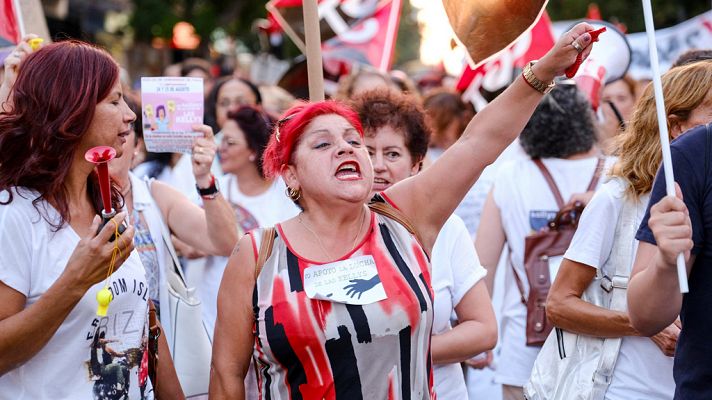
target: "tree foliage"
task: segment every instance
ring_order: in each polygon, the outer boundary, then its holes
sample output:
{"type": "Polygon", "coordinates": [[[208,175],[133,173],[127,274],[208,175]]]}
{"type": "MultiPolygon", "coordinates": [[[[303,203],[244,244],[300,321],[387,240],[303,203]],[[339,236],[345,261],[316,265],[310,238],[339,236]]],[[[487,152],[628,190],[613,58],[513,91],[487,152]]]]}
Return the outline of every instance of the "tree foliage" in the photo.
{"type": "Polygon", "coordinates": [[[136,40],[149,43],[154,37],[171,38],[173,25],[180,21],[188,21],[195,26],[197,34],[204,38],[208,38],[213,31],[219,27],[225,30],[229,34],[238,37],[250,36],[253,20],[266,17],[265,0],[133,0],[134,10],[130,23],[135,33],[136,40]]]}
{"type": "MultiPolygon", "coordinates": [[[[137,41],[149,42],[155,37],[170,38],[174,24],[183,20],[191,22],[195,26],[197,34],[206,39],[218,26],[247,45],[256,41],[251,27],[255,19],[266,17],[265,5],[268,0],[133,0],[134,12],[130,22],[137,41]]],[[[682,1],[652,0],[656,27],[662,28],[674,25],[710,9],[710,0],[688,0],[682,1]]],[[[607,20],[623,22],[630,33],[644,30],[641,1],[637,0],[596,0],[603,18],[607,20]]],[[[412,14],[412,8],[407,0],[404,0],[403,11],[396,50],[396,60],[400,61],[416,58],[419,44],[418,26],[412,14]]],[[[547,10],[552,20],[573,20],[585,17],[590,0],[549,0],[547,10]]]]}

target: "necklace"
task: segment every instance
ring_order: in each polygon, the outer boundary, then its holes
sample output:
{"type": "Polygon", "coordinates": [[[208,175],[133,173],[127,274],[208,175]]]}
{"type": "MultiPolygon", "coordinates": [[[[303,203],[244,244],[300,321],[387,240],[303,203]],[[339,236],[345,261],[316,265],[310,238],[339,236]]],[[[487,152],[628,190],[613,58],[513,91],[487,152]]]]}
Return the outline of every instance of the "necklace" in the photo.
{"type": "MultiPolygon", "coordinates": [[[[331,255],[326,249],[321,239],[309,226],[302,218],[303,212],[299,214],[298,219],[299,223],[305,227],[315,238],[318,244],[322,251],[327,257],[329,260],[333,261],[334,259],[331,255]]],[[[366,219],[365,216],[365,208],[362,208],[361,219],[361,224],[354,237],[352,245],[350,251],[354,249],[360,233],[363,229],[364,224],[366,219]]]]}

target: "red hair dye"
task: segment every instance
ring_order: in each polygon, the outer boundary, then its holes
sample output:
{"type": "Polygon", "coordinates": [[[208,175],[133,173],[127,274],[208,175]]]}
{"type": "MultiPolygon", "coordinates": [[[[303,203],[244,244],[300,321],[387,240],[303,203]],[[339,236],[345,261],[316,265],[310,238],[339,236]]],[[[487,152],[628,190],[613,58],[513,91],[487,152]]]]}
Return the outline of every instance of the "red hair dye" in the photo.
{"type": "MultiPolygon", "coordinates": [[[[11,91],[13,105],[4,107],[0,116],[0,192],[15,186],[33,189],[41,194],[35,202],[36,209],[41,210],[37,203],[41,200],[49,201],[61,215],[61,221],[47,221],[58,230],[69,218],[69,208],[65,183],[80,141],[88,129],[93,118],[96,105],[109,95],[119,76],[119,66],[106,51],[87,43],[73,40],[53,43],[30,54],[19,67],[17,79],[11,91]]],[[[88,177],[87,188],[97,212],[102,208],[97,178],[94,173],[88,177]]],[[[122,199],[119,190],[114,187],[112,199],[117,210],[122,199]]],[[[12,202],[12,191],[10,196],[5,204],[12,202]]]]}
{"type": "Polygon", "coordinates": [[[357,130],[362,138],[364,134],[363,128],[356,112],[346,105],[340,102],[331,100],[312,103],[302,103],[292,107],[283,114],[275,127],[263,156],[263,165],[265,176],[274,178],[280,174],[284,166],[290,162],[296,145],[307,127],[315,118],[324,115],[335,114],[344,118],[357,130]]]}

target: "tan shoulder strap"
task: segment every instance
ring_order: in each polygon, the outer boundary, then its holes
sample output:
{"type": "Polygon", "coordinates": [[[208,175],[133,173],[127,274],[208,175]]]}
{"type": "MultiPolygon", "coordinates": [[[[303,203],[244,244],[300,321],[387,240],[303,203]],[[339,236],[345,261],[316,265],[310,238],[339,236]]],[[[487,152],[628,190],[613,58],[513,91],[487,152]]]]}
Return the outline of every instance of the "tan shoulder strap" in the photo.
{"type": "Polygon", "coordinates": [[[394,220],[405,227],[408,231],[410,233],[415,235],[416,234],[411,222],[401,211],[392,206],[386,202],[373,202],[368,205],[371,210],[394,220]]]}
{"type": "Polygon", "coordinates": [[[408,232],[416,237],[421,246],[423,246],[423,242],[407,216],[399,210],[387,202],[373,201],[367,205],[371,210],[377,213],[392,219],[403,226],[408,232]]]}
{"type": "Polygon", "coordinates": [[[258,277],[267,259],[270,257],[276,234],[276,231],[274,227],[265,228],[262,232],[261,243],[255,267],[255,277],[258,277]]]}

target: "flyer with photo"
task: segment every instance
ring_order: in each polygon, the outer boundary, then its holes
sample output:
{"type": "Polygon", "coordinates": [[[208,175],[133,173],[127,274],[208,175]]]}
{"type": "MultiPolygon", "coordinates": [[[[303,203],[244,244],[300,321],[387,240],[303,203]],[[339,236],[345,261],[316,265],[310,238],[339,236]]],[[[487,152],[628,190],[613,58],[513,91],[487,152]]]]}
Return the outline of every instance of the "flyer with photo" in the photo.
{"type": "Polygon", "coordinates": [[[159,152],[190,153],[194,139],[204,134],[192,130],[193,124],[203,124],[204,97],[203,90],[203,79],[190,77],[142,77],[141,82],[143,133],[146,147],[149,152],[159,152]]]}

